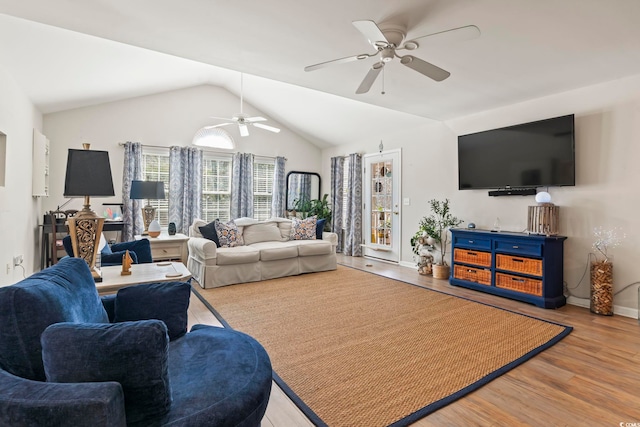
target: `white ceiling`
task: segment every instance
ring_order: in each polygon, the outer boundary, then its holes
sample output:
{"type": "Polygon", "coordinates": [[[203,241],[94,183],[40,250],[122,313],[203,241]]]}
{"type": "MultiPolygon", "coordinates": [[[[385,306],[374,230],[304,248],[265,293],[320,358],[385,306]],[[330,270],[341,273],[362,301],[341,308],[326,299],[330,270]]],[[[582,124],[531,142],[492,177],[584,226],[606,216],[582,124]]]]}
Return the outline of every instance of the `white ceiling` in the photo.
{"type": "Polygon", "coordinates": [[[91,0],[0,0],[0,51],[0,65],[8,69],[37,107],[45,113],[201,84],[216,84],[239,95],[239,72],[245,72],[245,100],[274,119],[320,146],[336,145],[365,138],[376,138],[390,127],[406,127],[448,119],[640,73],[640,1],[636,0],[339,0],[308,1],[292,0],[251,1],[247,0],[91,0]],[[356,95],[355,90],[376,58],[343,64],[305,73],[304,66],[361,53],[372,53],[372,48],[351,21],[367,19],[406,27],[408,39],[466,25],[476,25],[482,33],[478,39],[430,46],[426,43],[411,53],[451,72],[450,78],[438,83],[400,64],[396,59],[384,68],[385,95],[381,95],[381,75],[368,94],[356,95]]]}

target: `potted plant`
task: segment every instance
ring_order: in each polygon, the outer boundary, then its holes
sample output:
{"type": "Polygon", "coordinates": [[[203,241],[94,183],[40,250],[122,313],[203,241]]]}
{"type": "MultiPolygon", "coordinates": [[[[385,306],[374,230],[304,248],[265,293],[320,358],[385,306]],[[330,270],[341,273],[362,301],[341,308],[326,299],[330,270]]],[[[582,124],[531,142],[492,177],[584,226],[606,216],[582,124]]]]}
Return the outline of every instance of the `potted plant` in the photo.
{"type": "Polygon", "coordinates": [[[450,268],[446,260],[446,253],[449,241],[449,228],[457,226],[464,222],[451,214],[448,199],[441,201],[432,198],[429,202],[432,213],[428,216],[423,217],[420,221],[420,228],[426,232],[434,241],[434,245],[439,250],[440,258],[433,266],[433,277],[439,279],[449,278],[450,268]]]}
{"type": "Polygon", "coordinates": [[[325,219],[324,231],[330,231],[332,214],[328,199],[328,194],[324,194],[323,199],[312,199],[310,200],[306,198],[298,199],[294,200],[294,209],[302,219],[315,215],[318,220],[325,219]]]}

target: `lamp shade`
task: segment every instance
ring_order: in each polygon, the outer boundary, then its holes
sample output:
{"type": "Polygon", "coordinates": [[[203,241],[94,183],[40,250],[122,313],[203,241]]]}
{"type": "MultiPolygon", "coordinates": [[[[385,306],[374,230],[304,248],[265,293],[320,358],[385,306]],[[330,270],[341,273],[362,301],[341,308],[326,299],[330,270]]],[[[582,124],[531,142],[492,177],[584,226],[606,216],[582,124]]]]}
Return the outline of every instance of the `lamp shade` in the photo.
{"type": "Polygon", "coordinates": [[[165,199],[164,183],[160,181],[145,181],[133,180],[131,186],[130,195],[130,199],[165,199]]]}
{"type": "Polygon", "coordinates": [[[104,197],[115,196],[108,151],[68,149],[68,155],[65,182],[64,197],[81,197],[85,196],[104,197]]]}

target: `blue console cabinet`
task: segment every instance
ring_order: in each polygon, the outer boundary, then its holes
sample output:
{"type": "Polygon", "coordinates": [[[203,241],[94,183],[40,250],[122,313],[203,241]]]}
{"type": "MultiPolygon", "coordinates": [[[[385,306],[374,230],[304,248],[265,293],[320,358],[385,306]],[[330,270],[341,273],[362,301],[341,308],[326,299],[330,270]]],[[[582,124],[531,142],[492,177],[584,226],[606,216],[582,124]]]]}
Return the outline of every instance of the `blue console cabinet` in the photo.
{"type": "Polygon", "coordinates": [[[563,245],[566,236],[549,236],[507,232],[493,232],[486,230],[452,229],[452,251],[450,284],[460,286],[534,304],[546,308],[557,308],[567,304],[563,291],[563,245]]]}

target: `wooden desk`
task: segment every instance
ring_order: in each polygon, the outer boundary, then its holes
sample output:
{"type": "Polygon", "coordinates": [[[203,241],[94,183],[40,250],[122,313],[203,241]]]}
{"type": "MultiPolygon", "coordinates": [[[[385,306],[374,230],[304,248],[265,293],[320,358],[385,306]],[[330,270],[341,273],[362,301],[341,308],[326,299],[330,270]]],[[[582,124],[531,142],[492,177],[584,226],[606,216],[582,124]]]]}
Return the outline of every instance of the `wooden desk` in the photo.
{"type": "Polygon", "coordinates": [[[191,279],[191,274],[187,269],[185,265],[180,262],[161,262],[159,263],[154,263],[132,264],[130,270],[132,275],[121,275],[122,266],[109,266],[101,268],[102,278],[102,282],[96,283],[96,287],[100,295],[115,293],[118,289],[129,286],[138,284],[176,281],[183,282],[191,279]]]}
{"type": "MultiPolygon", "coordinates": [[[[42,228],[42,233],[40,257],[40,267],[43,269],[51,265],[51,239],[56,238],[52,236],[53,228],[51,222],[47,222],[39,226],[42,228]]],[[[114,231],[121,233],[124,227],[124,222],[120,221],[104,221],[103,232],[114,231]]],[[[57,224],[55,229],[59,232],[68,232],[67,224],[57,224]]]]}

